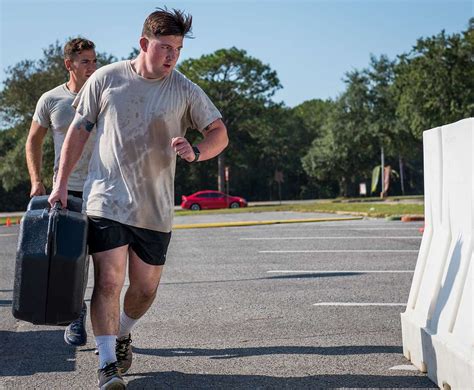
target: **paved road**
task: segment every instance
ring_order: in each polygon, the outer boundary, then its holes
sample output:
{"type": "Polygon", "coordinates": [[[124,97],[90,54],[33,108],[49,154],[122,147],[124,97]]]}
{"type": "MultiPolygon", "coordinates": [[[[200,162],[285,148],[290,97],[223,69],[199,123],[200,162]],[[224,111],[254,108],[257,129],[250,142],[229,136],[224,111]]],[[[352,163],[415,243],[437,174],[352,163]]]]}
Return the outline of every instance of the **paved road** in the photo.
{"type": "MultiPolygon", "coordinates": [[[[369,388],[436,388],[425,375],[410,369],[409,363],[402,355],[400,315],[407,300],[421,236],[418,230],[420,223],[405,223],[380,220],[350,221],[204,229],[178,230],[174,232],[166,269],[156,303],[133,332],[135,362],[126,378],[130,389],[303,389],[348,387],[369,388]]],[[[0,389],[92,389],[96,388],[94,345],[91,337],[86,347],[73,348],[62,343],[63,328],[34,326],[11,318],[13,263],[18,227],[0,227],[0,389]]],[[[191,220],[176,218],[176,223],[202,222],[198,215],[191,220]]],[[[236,214],[235,219],[254,218],[256,214],[236,214]]],[[[273,215],[258,214],[258,219],[274,219],[273,215]]],[[[92,278],[86,297],[90,297],[92,278]]],[[[289,219],[292,214],[281,215],[289,219]]]]}

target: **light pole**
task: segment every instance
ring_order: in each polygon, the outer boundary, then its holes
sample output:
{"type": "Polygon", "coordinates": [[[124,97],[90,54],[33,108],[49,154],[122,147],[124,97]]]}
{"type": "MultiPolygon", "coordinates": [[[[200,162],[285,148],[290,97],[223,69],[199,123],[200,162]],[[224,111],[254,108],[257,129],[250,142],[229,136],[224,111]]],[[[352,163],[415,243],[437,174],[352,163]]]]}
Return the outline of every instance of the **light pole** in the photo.
{"type": "Polygon", "coordinates": [[[225,166],[224,172],[226,192],[226,202],[228,208],[229,206],[229,170],[229,166],[225,166]]]}
{"type": "Polygon", "coordinates": [[[381,150],[381,192],[380,196],[383,200],[384,196],[384,187],[385,181],[384,162],[384,150],[383,145],[382,143],[381,150]]]}
{"type": "Polygon", "coordinates": [[[399,167],[400,175],[401,187],[402,195],[405,195],[404,180],[404,166],[403,159],[401,155],[399,155],[399,167]]]}

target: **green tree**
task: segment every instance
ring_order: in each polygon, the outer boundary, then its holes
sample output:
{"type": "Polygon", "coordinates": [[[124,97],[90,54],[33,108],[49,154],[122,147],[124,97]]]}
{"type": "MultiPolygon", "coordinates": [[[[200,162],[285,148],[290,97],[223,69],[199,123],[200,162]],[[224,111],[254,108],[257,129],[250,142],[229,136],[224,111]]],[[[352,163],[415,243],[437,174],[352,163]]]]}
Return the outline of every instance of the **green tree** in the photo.
{"type": "Polygon", "coordinates": [[[300,198],[305,194],[301,193],[302,187],[307,184],[307,176],[302,167],[300,158],[307,150],[309,146],[308,141],[311,132],[310,128],[306,127],[301,117],[295,114],[294,110],[280,105],[273,105],[268,107],[252,121],[243,124],[248,127],[251,140],[246,148],[250,148],[249,152],[242,156],[248,168],[240,178],[239,186],[247,191],[251,191],[257,199],[275,199],[279,197],[278,185],[275,179],[275,172],[282,172],[284,181],[281,185],[281,195],[283,199],[291,199],[300,198]]]}
{"type": "Polygon", "coordinates": [[[322,128],[322,135],[314,140],[311,148],[302,160],[304,169],[310,177],[327,183],[331,187],[334,182],[338,183],[339,195],[346,196],[354,194],[358,179],[367,177],[373,167],[373,163],[378,150],[379,141],[377,135],[372,129],[370,120],[373,107],[371,98],[370,81],[366,71],[355,71],[347,73],[345,81],[347,85],[346,91],[336,100],[322,128]]]}
{"type": "Polygon", "coordinates": [[[323,136],[323,127],[335,103],[331,100],[312,99],[304,102],[297,106],[291,109],[291,113],[300,119],[301,123],[293,126],[299,130],[299,134],[297,133],[288,141],[295,146],[294,155],[294,161],[298,163],[293,169],[300,173],[298,183],[300,187],[298,192],[301,198],[312,198],[329,197],[333,192],[333,188],[322,182],[309,177],[303,167],[302,161],[302,157],[306,155],[310,149],[312,141],[323,136]]]}
{"type": "MultiPolygon", "coordinates": [[[[276,105],[270,99],[281,86],[276,73],[270,67],[259,60],[248,55],[245,51],[233,47],[229,49],[221,49],[197,59],[190,59],[183,61],[177,68],[190,79],[202,87],[223,115],[223,119],[229,131],[230,144],[226,151],[219,156],[217,169],[210,169],[217,164],[213,160],[200,164],[178,164],[176,185],[180,192],[191,191],[203,186],[214,187],[213,182],[217,181],[219,189],[224,190],[224,153],[229,162],[232,177],[231,184],[240,182],[238,177],[251,174],[252,167],[249,163],[252,147],[251,143],[254,142],[255,134],[259,132],[259,119],[265,112],[267,108],[276,105]],[[206,174],[200,170],[210,170],[213,172],[206,174]]],[[[232,184],[230,190],[234,188],[232,184]]]]}
{"type": "Polygon", "coordinates": [[[395,88],[398,102],[397,113],[401,126],[408,130],[414,138],[421,140],[422,131],[459,120],[474,115],[474,38],[473,19],[471,19],[468,30],[460,34],[447,35],[444,31],[437,35],[427,38],[420,38],[410,52],[399,56],[399,63],[396,68],[395,88]]]}
{"type": "MultiPolygon", "coordinates": [[[[387,56],[383,55],[378,58],[374,56],[371,56],[369,67],[363,71],[367,76],[369,80],[369,98],[371,110],[369,116],[369,128],[375,139],[378,139],[380,153],[379,158],[373,161],[373,167],[377,166],[380,169],[382,153],[384,156],[384,165],[390,165],[393,167],[397,162],[401,162],[403,156],[410,152],[413,148],[414,144],[419,144],[418,140],[413,140],[398,124],[396,113],[397,100],[396,100],[393,86],[395,75],[394,71],[396,62],[391,60],[387,56]]],[[[382,189],[377,187],[376,192],[382,189]]]]}
{"type": "Polygon", "coordinates": [[[388,59],[386,56],[382,55],[379,59],[374,56],[371,56],[369,68],[363,70],[363,74],[368,78],[368,93],[367,98],[370,109],[368,115],[369,128],[372,135],[380,140],[380,145],[384,147],[386,151],[394,152],[400,145],[397,130],[395,113],[396,107],[396,101],[393,94],[394,68],[395,62],[388,59]]]}
{"type": "Polygon", "coordinates": [[[303,121],[303,125],[308,129],[309,134],[308,134],[311,139],[318,138],[321,134],[321,130],[325,120],[332,106],[333,101],[329,100],[313,99],[304,102],[297,106],[292,109],[293,113],[303,121]]]}

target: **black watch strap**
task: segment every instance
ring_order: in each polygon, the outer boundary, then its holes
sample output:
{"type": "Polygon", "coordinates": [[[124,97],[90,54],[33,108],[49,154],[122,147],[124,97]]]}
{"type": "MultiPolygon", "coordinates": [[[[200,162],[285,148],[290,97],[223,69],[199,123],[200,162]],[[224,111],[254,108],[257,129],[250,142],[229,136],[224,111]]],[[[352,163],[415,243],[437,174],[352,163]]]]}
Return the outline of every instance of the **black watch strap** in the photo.
{"type": "Polygon", "coordinates": [[[196,146],[192,146],[192,148],[195,154],[195,159],[191,162],[197,162],[199,160],[200,152],[199,148],[196,146]]]}

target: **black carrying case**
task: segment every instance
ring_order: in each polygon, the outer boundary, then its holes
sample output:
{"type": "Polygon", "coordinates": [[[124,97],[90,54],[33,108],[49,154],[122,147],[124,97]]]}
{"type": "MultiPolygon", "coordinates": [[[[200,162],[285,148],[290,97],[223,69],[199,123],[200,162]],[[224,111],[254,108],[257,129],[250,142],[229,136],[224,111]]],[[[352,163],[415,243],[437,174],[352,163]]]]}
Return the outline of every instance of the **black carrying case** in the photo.
{"type": "Polygon", "coordinates": [[[15,318],[23,320],[40,325],[66,325],[78,318],[81,312],[88,274],[89,258],[87,254],[87,216],[81,213],[82,205],[82,199],[76,197],[68,196],[68,208],[62,210],[58,204],[51,209],[47,200],[49,196],[36,196],[31,199],[26,212],[21,221],[16,260],[12,311],[15,318]]]}

